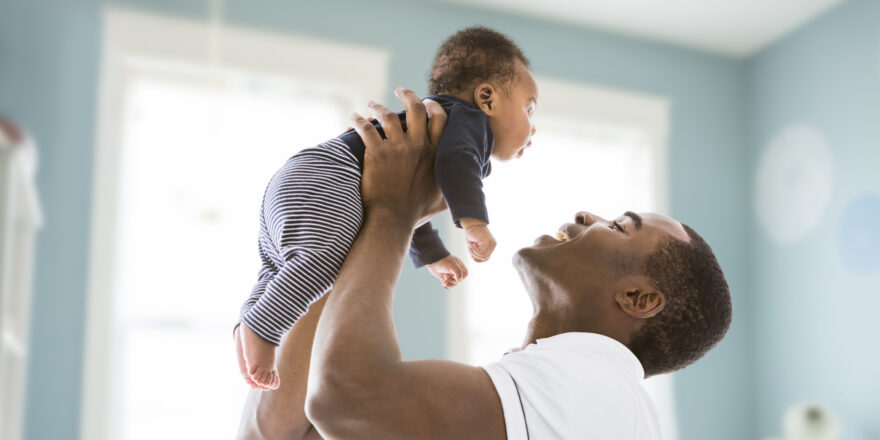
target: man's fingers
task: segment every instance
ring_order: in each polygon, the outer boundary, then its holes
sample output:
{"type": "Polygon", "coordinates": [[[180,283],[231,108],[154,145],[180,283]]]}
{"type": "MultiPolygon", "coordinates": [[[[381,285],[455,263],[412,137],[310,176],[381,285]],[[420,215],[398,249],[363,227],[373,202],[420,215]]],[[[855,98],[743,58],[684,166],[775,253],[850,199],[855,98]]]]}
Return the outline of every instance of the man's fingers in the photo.
{"type": "Polygon", "coordinates": [[[394,91],[397,97],[403,103],[406,115],[407,131],[408,138],[413,139],[421,139],[425,132],[427,120],[426,119],[427,115],[425,106],[414,92],[408,89],[399,87],[394,91]]]}
{"type": "Polygon", "coordinates": [[[439,142],[446,125],[447,118],[447,114],[440,104],[432,100],[427,99],[422,102],[424,102],[428,120],[427,128],[428,132],[428,137],[432,148],[435,148],[439,142]]]}
{"type": "Polygon", "coordinates": [[[371,101],[368,105],[368,107],[373,115],[378,120],[384,131],[386,139],[393,142],[403,138],[403,132],[398,115],[380,104],[371,101]]]}
{"type": "Polygon", "coordinates": [[[352,113],[351,118],[354,130],[358,133],[366,146],[375,145],[379,145],[382,141],[381,137],[375,127],[365,118],[357,113],[352,113]]]}

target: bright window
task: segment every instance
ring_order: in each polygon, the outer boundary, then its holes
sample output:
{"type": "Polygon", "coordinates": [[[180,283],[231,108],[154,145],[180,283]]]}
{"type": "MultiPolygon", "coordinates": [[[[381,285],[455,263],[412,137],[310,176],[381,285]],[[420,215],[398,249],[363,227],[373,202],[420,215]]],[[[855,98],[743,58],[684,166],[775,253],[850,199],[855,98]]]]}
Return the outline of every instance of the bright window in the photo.
{"type": "MultiPolygon", "coordinates": [[[[532,311],[529,299],[511,262],[514,253],[542,234],[554,235],[561,224],[574,221],[575,212],[586,210],[609,219],[617,217],[626,211],[665,211],[664,155],[668,105],[661,99],[599,89],[539,78],[539,102],[535,120],[537,131],[532,146],[521,159],[504,164],[493,164],[493,173],[484,183],[492,231],[499,242],[491,261],[485,264],[468,263],[470,278],[452,294],[450,349],[456,359],[480,365],[495,361],[510,348],[521,345],[532,311]]],[[[648,386],[662,415],[665,438],[676,438],[669,377],[649,380],[648,386]]],[[[456,252],[462,257],[468,254],[461,246],[456,252]]],[[[461,244],[464,239],[456,238],[454,244],[461,244]]]]}
{"type": "Polygon", "coordinates": [[[263,191],[274,171],[297,150],[318,143],[344,128],[348,108],[329,96],[322,96],[294,83],[274,90],[257,77],[222,75],[223,87],[149,77],[149,73],[136,73],[129,88],[123,124],[123,160],[120,187],[120,244],[116,269],[119,273],[116,290],[118,329],[116,348],[122,373],[118,384],[123,439],[160,439],[171,425],[184,437],[221,438],[235,431],[246,389],[237,372],[231,348],[231,324],[236,321],[238,309],[255,282],[258,266],[256,243],[259,209],[263,191]],[[182,391],[192,399],[168,399],[182,391]]]}
{"type": "Polygon", "coordinates": [[[228,29],[221,40],[229,50],[215,62],[205,63],[197,53],[188,58],[175,41],[190,41],[209,34],[207,25],[125,13],[110,14],[111,66],[107,67],[98,175],[92,283],[83,439],[119,439],[192,438],[228,438],[236,432],[248,388],[239,375],[233,349],[232,330],[240,307],[254,285],[260,264],[257,249],[260,204],[265,187],[274,172],[293,154],[342,132],[348,124],[348,114],[369,98],[382,96],[385,77],[339,76],[331,65],[320,75],[318,58],[373,57],[365,69],[385,73],[385,53],[228,29]],[[302,69],[289,60],[276,63],[280,53],[294,54],[302,69]],[[150,33],[149,29],[165,29],[168,34],[150,33]]]}

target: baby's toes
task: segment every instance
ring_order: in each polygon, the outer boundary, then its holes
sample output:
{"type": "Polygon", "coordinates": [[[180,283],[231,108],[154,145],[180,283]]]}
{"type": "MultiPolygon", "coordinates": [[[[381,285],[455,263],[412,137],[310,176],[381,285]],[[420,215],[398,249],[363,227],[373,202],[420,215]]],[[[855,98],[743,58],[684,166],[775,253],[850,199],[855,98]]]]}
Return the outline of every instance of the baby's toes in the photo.
{"type": "Polygon", "coordinates": [[[268,388],[271,384],[271,380],[272,372],[268,370],[261,372],[260,379],[260,384],[268,388]]]}
{"type": "Polygon", "coordinates": [[[264,377],[266,373],[265,369],[259,368],[252,368],[250,374],[251,379],[259,386],[264,386],[264,377]]]}

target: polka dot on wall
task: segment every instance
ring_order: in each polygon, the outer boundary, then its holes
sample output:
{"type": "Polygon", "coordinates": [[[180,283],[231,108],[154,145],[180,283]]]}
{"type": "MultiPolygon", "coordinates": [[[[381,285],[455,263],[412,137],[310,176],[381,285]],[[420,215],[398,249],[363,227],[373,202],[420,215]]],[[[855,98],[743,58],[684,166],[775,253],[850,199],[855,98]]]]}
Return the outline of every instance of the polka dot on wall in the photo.
{"type": "Polygon", "coordinates": [[[756,175],[755,213],[763,231],[774,241],[781,244],[791,244],[807,236],[819,223],[831,198],[833,186],[833,171],[832,156],[824,136],[809,124],[794,124],[784,128],[767,144],[759,163],[756,175]]]}
{"type": "Polygon", "coordinates": [[[838,244],[841,257],[847,268],[858,274],[868,274],[876,272],[880,267],[880,228],[878,228],[878,219],[880,219],[880,193],[868,193],[857,197],[845,205],[838,223],[838,244]]]}

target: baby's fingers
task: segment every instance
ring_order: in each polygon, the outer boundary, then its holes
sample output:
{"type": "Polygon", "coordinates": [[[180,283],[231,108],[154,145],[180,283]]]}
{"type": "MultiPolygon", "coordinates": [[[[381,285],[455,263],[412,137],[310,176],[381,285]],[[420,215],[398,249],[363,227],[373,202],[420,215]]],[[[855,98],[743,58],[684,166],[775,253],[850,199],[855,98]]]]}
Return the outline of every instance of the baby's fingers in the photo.
{"type": "Polygon", "coordinates": [[[450,265],[450,269],[451,273],[450,274],[456,282],[461,280],[463,277],[462,268],[458,261],[453,261],[450,265]]]}
{"type": "Polygon", "coordinates": [[[486,252],[483,246],[476,242],[470,242],[469,245],[469,251],[471,256],[474,261],[479,263],[487,261],[490,254],[486,252]]]}
{"type": "Polygon", "coordinates": [[[458,271],[458,273],[457,271],[458,277],[457,281],[460,281],[464,279],[468,276],[468,272],[467,268],[464,264],[460,259],[456,258],[455,265],[458,271]]]}

